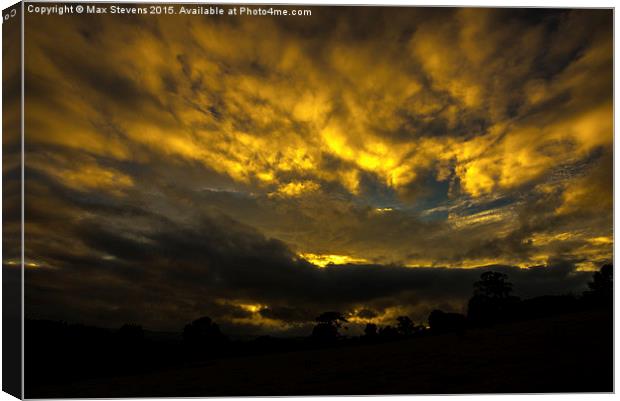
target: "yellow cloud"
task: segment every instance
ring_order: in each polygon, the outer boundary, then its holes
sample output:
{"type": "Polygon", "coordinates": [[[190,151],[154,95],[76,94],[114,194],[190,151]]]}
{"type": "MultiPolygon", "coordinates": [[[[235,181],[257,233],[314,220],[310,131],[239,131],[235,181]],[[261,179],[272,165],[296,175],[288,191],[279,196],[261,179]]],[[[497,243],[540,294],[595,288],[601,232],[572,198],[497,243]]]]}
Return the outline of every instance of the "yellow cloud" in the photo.
{"type": "Polygon", "coordinates": [[[340,264],[358,264],[369,263],[365,259],[353,257],[345,255],[324,254],[308,253],[300,253],[299,256],[304,259],[315,265],[323,268],[331,264],[339,265],[340,264]]]}
{"type": "MultiPolygon", "coordinates": [[[[51,27],[53,19],[38,18],[26,40],[26,54],[29,59],[26,134],[27,146],[88,154],[87,159],[72,163],[34,154],[31,159],[32,166],[51,175],[73,189],[106,190],[120,196],[138,180],[108,161],[186,165],[207,176],[215,172],[224,182],[275,202],[293,201],[305,205],[302,212],[309,223],[308,247],[295,241],[294,249],[329,249],[318,245],[337,238],[344,231],[361,236],[357,243],[343,241],[326,252],[370,261],[374,256],[414,265],[431,261],[427,255],[409,259],[411,244],[384,245],[414,228],[395,220],[399,213],[377,213],[375,199],[362,199],[366,191],[392,197],[407,206],[434,184],[433,179],[450,185],[442,201],[464,198],[479,199],[534,183],[552,194],[561,190],[562,203],[555,212],[562,216],[593,210],[593,206],[611,209],[610,183],[601,178],[593,185],[592,177],[574,178],[560,184],[541,184],[554,169],[611,149],[613,139],[612,62],[611,35],[591,9],[567,13],[552,33],[542,24],[524,24],[506,17],[501,10],[463,9],[430,18],[423,10],[411,10],[370,35],[359,35],[344,13],[326,32],[309,35],[271,20],[242,19],[233,24],[225,20],[209,23],[193,18],[154,18],[148,28],[107,16],[98,17],[96,40],[87,38],[79,21],[51,27]],[[381,223],[364,221],[354,203],[367,205],[371,218],[385,220],[384,238],[361,232],[359,228],[381,223]],[[345,189],[348,201],[319,207],[307,206],[332,188],[345,189]],[[164,35],[153,35],[153,26],[164,35]],[[404,29],[414,23],[415,31],[404,29]]],[[[445,226],[458,232],[485,224],[516,224],[516,215],[493,210],[467,215],[451,213],[445,226]]],[[[292,241],[295,235],[266,225],[280,236],[292,241]]],[[[442,256],[426,244],[424,251],[442,256]]],[[[442,231],[434,240],[441,241],[447,234],[442,231]]]]}
{"type": "Polygon", "coordinates": [[[291,182],[286,184],[279,187],[276,193],[278,195],[286,196],[291,197],[297,197],[305,193],[315,191],[319,189],[319,185],[311,181],[304,181],[300,182],[291,182]]]}

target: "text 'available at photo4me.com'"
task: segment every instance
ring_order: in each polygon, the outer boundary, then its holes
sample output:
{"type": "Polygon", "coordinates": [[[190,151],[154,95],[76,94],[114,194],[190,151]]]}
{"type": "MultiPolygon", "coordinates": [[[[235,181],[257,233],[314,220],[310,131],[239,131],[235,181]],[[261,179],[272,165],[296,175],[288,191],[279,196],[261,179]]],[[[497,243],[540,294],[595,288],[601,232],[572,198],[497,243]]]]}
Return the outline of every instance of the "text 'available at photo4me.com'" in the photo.
{"type": "Polygon", "coordinates": [[[53,15],[91,14],[140,15],[191,15],[214,16],[278,16],[307,17],[312,16],[312,9],[287,6],[277,6],[223,5],[204,5],[170,4],[137,5],[123,4],[51,4],[28,4],[25,9],[26,14],[53,15]]]}

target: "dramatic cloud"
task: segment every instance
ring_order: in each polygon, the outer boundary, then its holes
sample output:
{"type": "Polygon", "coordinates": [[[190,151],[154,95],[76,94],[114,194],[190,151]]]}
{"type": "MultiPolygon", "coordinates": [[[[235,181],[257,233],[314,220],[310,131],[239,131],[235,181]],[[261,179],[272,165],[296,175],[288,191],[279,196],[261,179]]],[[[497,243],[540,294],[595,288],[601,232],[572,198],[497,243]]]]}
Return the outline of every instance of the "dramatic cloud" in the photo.
{"type": "Polygon", "coordinates": [[[312,7],[311,17],[26,15],[26,220],[28,269],[26,286],[27,312],[35,316],[82,320],[107,325],[133,320],[153,327],[172,328],[193,317],[208,314],[229,327],[250,332],[299,328],[323,309],[340,309],[357,321],[383,321],[405,312],[421,320],[435,306],[461,310],[484,265],[507,271],[522,296],[582,290],[589,273],[612,257],[612,14],[610,10],[472,9],[312,7]]]}
{"type": "MultiPolygon", "coordinates": [[[[472,284],[482,272],[492,268],[509,274],[520,296],[581,291],[592,274],[576,271],[574,260],[550,260],[548,265],[525,269],[498,265],[472,269],[459,269],[440,267],[412,268],[397,266],[349,264],[318,267],[297,256],[281,241],[266,238],[255,230],[225,216],[203,214],[199,221],[175,221],[127,206],[123,209],[108,208],[89,202],[74,207],[97,210],[97,218],[63,218],[64,224],[57,225],[55,240],[32,244],[50,264],[27,269],[29,312],[34,315],[45,314],[60,317],[68,313],[99,324],[111,321],[139,321],[151,326],[175,329],[194,316],[207,313],[228,325],[254,325],[255,330],[282,330],[303,327],[323,310],[338,309],[352,315],[354,322],[364,320],[387,321],[407,312],[421,322],[437,306],[461,311],[472,290],[472,284]],[[64,243],[68,238],[72,241],[71,249],[64,243]]],[[[77,195],[67,193],[67,203],[77,195]]]]}

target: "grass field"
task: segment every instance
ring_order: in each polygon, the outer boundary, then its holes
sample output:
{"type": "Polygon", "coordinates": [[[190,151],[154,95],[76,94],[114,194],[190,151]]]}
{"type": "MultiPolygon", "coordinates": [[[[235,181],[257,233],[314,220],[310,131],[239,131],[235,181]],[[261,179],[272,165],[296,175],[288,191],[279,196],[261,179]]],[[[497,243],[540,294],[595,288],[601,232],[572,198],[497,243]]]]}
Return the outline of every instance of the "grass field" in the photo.
{"type": "Polygon", "coordinates": [[[488,328],[470,330],[462,337],[450,334],[371,345],[365,345],[216,360],[142,375],[83,381],[67,385],[30,389],[28,397],[120,397],[143,396],[189,396],[371,394],[433,394],[452,393],[613,392],[613,351],[612,323],[609,314],[591,312],[560,315],[550,318],[503,324],[488,328]]]}

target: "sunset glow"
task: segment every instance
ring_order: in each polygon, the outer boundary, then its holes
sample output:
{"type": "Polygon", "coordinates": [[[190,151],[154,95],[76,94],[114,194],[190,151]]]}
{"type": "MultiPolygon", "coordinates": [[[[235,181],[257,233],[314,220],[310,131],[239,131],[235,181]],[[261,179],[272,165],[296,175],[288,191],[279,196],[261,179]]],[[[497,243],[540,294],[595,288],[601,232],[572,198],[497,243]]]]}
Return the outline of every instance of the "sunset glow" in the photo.
{"type": "Polygon", "coordinates": [[[171,16],[30,15],[25,47],[26,230],[28,234],[26,292],[34,316],[83,321],[104,326],[137,320],[157,328],[179,327],[191,317],[206,315],[239,332],[263,332],[311,324],[321,310],[340,310],[362,324],[356,310],[371,310],[378,320],[405,312],[421,322],[438,303],[462,309],[475,278],[490,266],[507,270],[525,294],[539,294],[545,289],[575,291],[586,284],[586,273],[613,259],[613,165],[612,19],[606,10],[476,9],[310,7],[313,15],[292,19],[171,16]]]}

